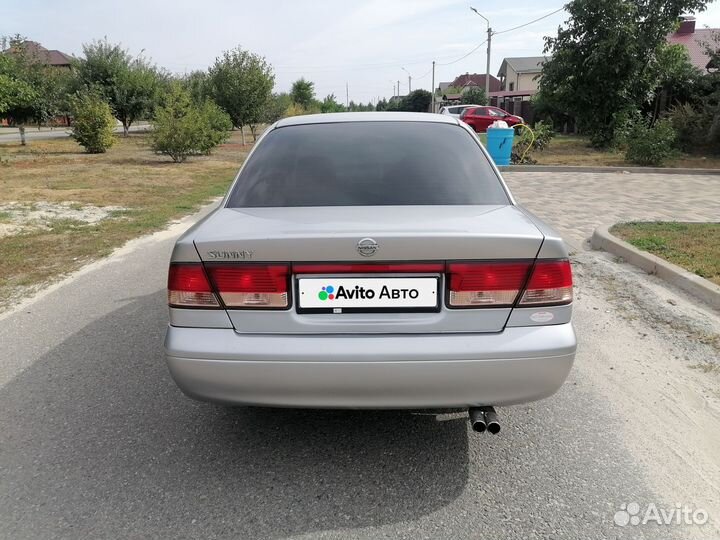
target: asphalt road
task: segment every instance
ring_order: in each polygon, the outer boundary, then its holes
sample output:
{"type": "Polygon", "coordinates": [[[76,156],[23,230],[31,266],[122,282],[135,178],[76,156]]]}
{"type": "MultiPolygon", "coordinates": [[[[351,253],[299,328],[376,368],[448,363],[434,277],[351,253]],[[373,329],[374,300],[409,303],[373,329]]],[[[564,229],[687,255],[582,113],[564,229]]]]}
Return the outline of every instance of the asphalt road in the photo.
{"type": "MultiPolygon", "coordinates": [[[[69,128],[59,127],[50,130],[46,128],[38,130],[34,127],[26,127],[26,141],[55,139],[69,137],[69,128]]],[[[13,128],[0,128],[0,143],[20,143],[20,138],[19,132],[13,128]]],[[[147,124],[129,126],[129,131],[133,132],[140,131],[147,129],[147,124]]],[[[122,133],[122,127],[117,127],[114,132],[122,133]]]]}
{"type": "MultiPolygon", "coordinates": [[[[183,225],[125,250],[0,321],[0,538],[405,538],[674,538],[696,533],[714,535],[717,529],[614,525],[613,514],[629,501],[675,504],[678,490],[656,479],[649,449],[643,450],[643,432],[628,440],[627,420],[613,396],[598,379],[598,366],[613,366],[620,348],[637,340],[635,330],[614,322],[605,297],[610,291],[596,284],[580,294],[575,317],[581,345],[576,367],[562,391],[546,401],[500,410],[504,430],[497,436],[472,434],[463,415],[414,414],[407,412],[329,412],[220,407],[188,400],[172,383],[162,358],[162,342],[166,323],[165,288],[166,267],[174,236],[183,225]]],[[[665,466],[691,484],[698,472],[680,460],[665,466]]],[[[690,503],[701,506],[717,494],[701,486],[690,503]]],[[[581,289],[590,272],[583,270],[578,277],[581,289]]]]}

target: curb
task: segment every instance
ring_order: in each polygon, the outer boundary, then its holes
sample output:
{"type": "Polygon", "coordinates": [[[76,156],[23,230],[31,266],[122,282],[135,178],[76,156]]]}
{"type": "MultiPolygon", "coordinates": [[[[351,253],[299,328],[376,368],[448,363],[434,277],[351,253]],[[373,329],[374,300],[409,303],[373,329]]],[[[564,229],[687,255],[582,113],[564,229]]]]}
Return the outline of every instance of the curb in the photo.
{"type": "Polygon", "coordinates": [[[635,167],[595,166],[564,166],[542,165],[510,165],[497,167],[503,172],[539,172],[592,173],[658,174],[675,174],[698,175],[720,175],[720,169],[688,168],[635,167]]]}
{"type": "Polygon", "coordinates": [[[613,225],[604,225],[595,229],[591,241],[593,249],[606,251],[621,257],[627,262],[674,285],[705,302],[714,308],[720,311],[720,287],[711,282],[676,265],[666,261],[656,256],[640,250],[628,243],[612,235],[608,229],[613,225]]]}

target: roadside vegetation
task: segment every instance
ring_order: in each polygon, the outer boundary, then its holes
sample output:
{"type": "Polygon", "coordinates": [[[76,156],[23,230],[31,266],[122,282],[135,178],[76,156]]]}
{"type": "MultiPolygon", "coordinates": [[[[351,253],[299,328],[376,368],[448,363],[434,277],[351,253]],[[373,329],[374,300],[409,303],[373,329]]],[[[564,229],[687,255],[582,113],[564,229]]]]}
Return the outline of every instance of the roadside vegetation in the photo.
{"type": "Polygon", "coordinates": [[[658,3],[645,0],[574,0],[565,5],[569,15],[568,21],[560,27],[556,36],[546,37],[545,55],[552,56],[543,66],[538,93],[532,98],[539,118],[551,122],[558,129],[574,123],[578,131],[587,137],[590,147],[611,153],[622,153],[627,161],[640,165],[661,166],[673,161],[678,150],[703,156],[720,154],[720,55],[720,36],[716,35],[703,45],[714,69],[704,72],[694,67],[684,46],[667,44],[666,36],[678,29],[680,15],[704,10],[708,3],[704,0],[675,0],[658,3]]]}
{"type": "Polygon", "coordinates": [[[611,233],[626,241],[639,249],[646,251],[684,268],[719,285],[720,285],[720,223],[643,222],[631,222],[616,225],[611,229],[611,233]]]}
{"type": "Polygon", "coordinates": [[[2,144],[7,161],[0,169],[0,310],[14,303],[16,299],[112,251],[130,239],[161,229],[170,221],[191,213],[203,204],[224,193],[250,148],[242,145],[239,133],[234,132],[229,141],[209,156],[199,156],[179,167],[149,148],[148,135],[132,133],[127,137],[118,137],[115,146],[103,154],[85,154],[72,139],[36,141],[30,146],[2,144]]]}

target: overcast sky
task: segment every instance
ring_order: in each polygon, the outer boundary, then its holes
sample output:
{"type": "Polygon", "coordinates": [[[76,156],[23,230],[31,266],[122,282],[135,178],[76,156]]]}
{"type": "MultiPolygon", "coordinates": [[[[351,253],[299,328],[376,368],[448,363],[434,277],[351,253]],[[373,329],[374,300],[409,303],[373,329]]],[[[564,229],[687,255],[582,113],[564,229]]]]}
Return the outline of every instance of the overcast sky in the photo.
{"type": "MultiPolygon", "coordinates": [[[[318,98],[333,93],[344,102],[347,81],[351,100],[366,102],[372,99],[392,96],[394,81],[401,80],[401,94],[407,93],[407,69],[413,76],[413,88],[431,88],[431,61],[437,60],[436,81],[449,81],[461,73],[485,73],[485,45],[464,59],[448,65],[470,51],[485,39],[486,23],[468,8],[472,5],[490,20],[493,30],[501,31],[540,17],[562,7],[563,0],[517,0],[513,2],[438,0],[305,1],[301,0],[253,1],[233,0],[0,0],[0,35],[22,34],[48,48],[80,56],[83,43],[106,36],[112,42],[120,42],[135,55],[142,50],[159,65],[177,74],[207,68],[222,51],[239,45],[264,56],[275,67],[276,91],[288,90],[292,82],[302,76],[315,82],[318,98]]],[[[541,55],[544,36],[554,34],[567,15],[563,11],[527,27],[493,37],[491,71],[496,74],[503,57],[541,55]]],[[[720,27],[720,5],[714,2],[705,13],[698,14],[698,26],[720,27]]]]}

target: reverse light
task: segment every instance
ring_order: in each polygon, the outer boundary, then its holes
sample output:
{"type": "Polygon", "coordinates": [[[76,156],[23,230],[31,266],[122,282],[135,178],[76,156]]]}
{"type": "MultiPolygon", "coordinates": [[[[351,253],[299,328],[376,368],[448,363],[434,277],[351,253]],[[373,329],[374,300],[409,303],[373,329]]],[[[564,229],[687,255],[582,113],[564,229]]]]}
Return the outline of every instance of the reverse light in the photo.
{"type": "Polygon", "coordinates": [[[492,262],[472,263],[449,263],[447,268],[449,285],[449,294],[448,303],[450,307],[501,307],[513,305],[527,279],[532,263],[528,261],[523,262],[497,263],[492,262]]]}
{"type": "Polygon", "coordinates": [[[207,270],[213,287],[217,291],[225,306],[235,308],[271,308],[280,309],[289,307],[288,283],[289,279],[289,266],[284,264],[239,264],[235,265],[208,265],[207,270]]]}
{"type": "Polygon", "coordinates": [[[535,265],[530,278],[518,306],[558,305],[569,304],[573,300],[572,272],[569,260],[542,261],[538,260],[535,265]]]}
{"type": "Polygon", "coordinates": [[[213,291],[201,263],[188,263],[186,264],[170,264],[168,278],[168,304],[172,307],[216,308],[220,305],[213,291]]]}

